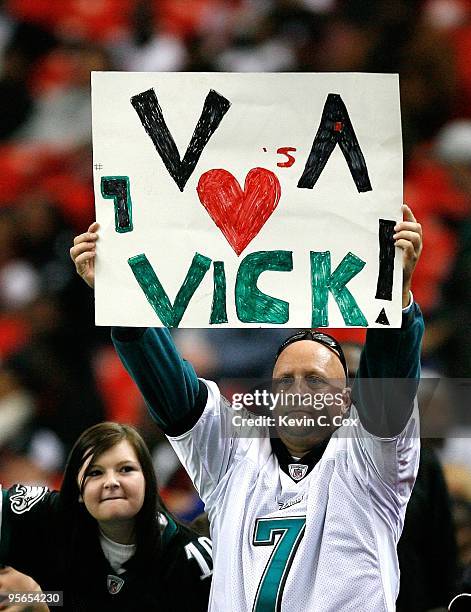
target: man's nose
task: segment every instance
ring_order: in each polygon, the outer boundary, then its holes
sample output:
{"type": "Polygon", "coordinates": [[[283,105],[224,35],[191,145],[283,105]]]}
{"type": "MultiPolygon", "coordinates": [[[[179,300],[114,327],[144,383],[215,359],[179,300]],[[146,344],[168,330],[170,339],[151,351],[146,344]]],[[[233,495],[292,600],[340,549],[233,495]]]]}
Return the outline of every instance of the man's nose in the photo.
{"type": "Polygon", "coordinates": [[[293,382],[292,388],[292,392],[300,394],[304,393],[306,390],[306,385],[305,381],[303,377],[296,377],[293,382]]]}

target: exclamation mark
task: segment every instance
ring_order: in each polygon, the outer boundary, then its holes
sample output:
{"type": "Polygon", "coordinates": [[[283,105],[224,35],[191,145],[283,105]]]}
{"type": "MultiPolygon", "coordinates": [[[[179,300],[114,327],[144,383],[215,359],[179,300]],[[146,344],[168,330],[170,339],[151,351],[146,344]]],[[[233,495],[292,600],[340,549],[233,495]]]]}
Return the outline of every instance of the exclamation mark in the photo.
{"type": "MultiPolygon", "coordinates": [[[[394,267],[395,249],[393,236],[396,221],[380,219],[379,222],[379,269],[376,294],[374,298],[391,301],[392,299],[393,279],[394,267]]],[[[379,314],[376,322],[383,325],[390,325],[384,307],[379,314]]]]}

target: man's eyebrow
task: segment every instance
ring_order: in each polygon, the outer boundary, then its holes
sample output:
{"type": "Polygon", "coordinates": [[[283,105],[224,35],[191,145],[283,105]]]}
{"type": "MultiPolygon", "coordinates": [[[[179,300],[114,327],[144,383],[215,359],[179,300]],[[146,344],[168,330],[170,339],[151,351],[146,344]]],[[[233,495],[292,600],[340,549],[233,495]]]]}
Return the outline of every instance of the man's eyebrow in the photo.
{"type": "MultiPolygon", "coordinates": [[[[325,376],[325,372],[317,366],[314,367],[306,370],[303,374],[303,376],[308,376],[312,375],[319,376],[325,376]]],[[[280,373],[285,373],[290,375],[292,376],[294,375],[293,368],[294,367],[290,367],[285,369],[279,370],[282,372],[280,373]]]]}

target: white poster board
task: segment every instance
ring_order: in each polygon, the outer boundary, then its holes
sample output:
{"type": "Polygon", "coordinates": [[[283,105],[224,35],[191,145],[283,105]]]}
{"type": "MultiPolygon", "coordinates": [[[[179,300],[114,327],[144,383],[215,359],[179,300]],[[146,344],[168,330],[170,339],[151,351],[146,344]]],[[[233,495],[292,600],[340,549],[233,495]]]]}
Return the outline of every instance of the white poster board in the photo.
{"type": "Polygon", "coordinates": [[[402,189],[402,150],[398,76],[381,74],[293,74],[147,73],[98,72],[92,74],[93,135],[96,218],[100,225],[96,264],[96,324],[121,326],[240,327],[281,326],[292,327],[401,326],[402,257],[392,243],[393,225],[401,219],[402,189]]]}

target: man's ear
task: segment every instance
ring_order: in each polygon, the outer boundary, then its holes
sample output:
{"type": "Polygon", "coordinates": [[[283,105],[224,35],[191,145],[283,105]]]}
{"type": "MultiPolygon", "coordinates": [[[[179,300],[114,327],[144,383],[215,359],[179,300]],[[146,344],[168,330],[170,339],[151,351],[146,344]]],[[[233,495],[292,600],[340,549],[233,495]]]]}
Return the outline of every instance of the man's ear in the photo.
{"type": "Polygon", "coordinates": [[[349,387],[345,387],[342,391],[342,399],[341,412],[342,414],[346,414],[349,410],[352,404],[352,389],[349,387]]]}

